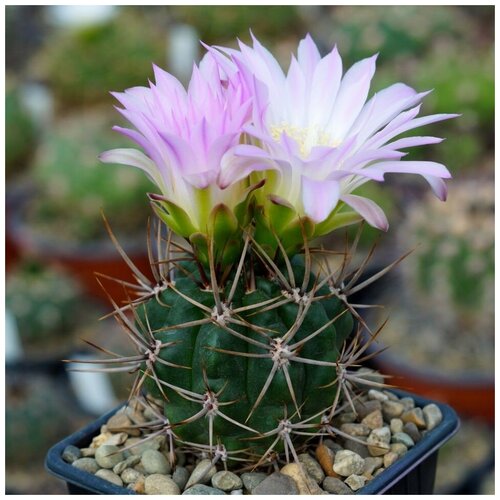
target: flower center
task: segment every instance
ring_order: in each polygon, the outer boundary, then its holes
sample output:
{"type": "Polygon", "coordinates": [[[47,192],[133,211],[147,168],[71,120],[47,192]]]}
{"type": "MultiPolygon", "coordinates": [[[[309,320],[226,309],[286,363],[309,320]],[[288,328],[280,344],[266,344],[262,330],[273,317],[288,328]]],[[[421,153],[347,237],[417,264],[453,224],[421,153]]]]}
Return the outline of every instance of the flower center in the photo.
{"type": "Polygon", "coordinates": [[[272,137],[276,142],[280,141],[282,133],[286,133],[288,137],[292,138],[296,141],[299,148],[299,153],[302,158],[306,158],[309,156],[311,149],[315,146],[326,146],[334,148],[340,145],[341,141],[333,140],[329,134],[322,130],[317,125],[313,125],[309,127],[297,127],[286,123],[286,122],[282,122],[278,125],[274,125],[270,127],[270,132],[272,137]]]}

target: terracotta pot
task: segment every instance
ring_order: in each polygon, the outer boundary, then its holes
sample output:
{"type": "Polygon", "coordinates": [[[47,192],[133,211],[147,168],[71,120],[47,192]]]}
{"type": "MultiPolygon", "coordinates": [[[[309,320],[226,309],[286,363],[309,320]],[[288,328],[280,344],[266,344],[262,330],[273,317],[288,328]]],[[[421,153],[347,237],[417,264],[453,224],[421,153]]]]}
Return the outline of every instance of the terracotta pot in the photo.
{"type": "Polygon", "coordinates": [[[446,374],[430,367],[422,367],[399,361],[389,350],[375,357],[371,363],[374,368],[392,377],[389,382],[401,388],[426,397],[449,404],[461,415],[480,419],[492,424],[494,423],[495,409],[495,399],[494,374],[488,375],[472,373],[466,373],[462,375],[456,375],[446,374]]]}
{"type": "MultiPolygon", "coordinates": [[[[488,423],[494,424],[494,373],[488,374],[466,370],[460,374],[453,374],[440,370],[438,366],[425,366],[411,363],[407,358],[400,360],[390,348],[370,360],[370,367],[392,377],[388,382],[404,390],[449,404],[460,414],[464,416],[482,419],[488,423]]],[[[401,290],[404,285],[396,271],[391,271],[381,279],[377,281],[356,295],[353,301],[357,303],[374,304],[386,303],[390,298],[384,300],[387,290],[401,290]]],[[[383,342],[379,342],[368,349],[370,353],[384,348],[383,342]]],[[[373,268],[366,272],[365,277],[360,278],[360,281],[377,273],[381,268],[373,268]]],[[[370,317],[370,310],[365,310],[365,317],[369,324],[374,324],[370,317]]]]}

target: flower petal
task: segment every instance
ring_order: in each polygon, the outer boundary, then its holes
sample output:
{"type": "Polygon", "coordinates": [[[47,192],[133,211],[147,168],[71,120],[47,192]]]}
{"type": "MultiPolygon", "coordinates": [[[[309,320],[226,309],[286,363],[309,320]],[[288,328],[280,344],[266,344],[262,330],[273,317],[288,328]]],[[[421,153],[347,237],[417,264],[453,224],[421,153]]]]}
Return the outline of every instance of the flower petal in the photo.
{"type": "Polygon", "coordinates": [[[100,154],[98,158],[104,163],[114,163],[136,167],[144,171],[153,182],[161,189],[163,185],[163,182],[155,163],[143,153],[141,151],[131,148],[121,148],[119,149],[109,150],[100,154]]]}
{"type": "Polygon", "coordinates": [[[426,175],[430,175],[442,178],[451,178],[451,174],[445,166],[439,163],[428,161],[388,161],[379,163],[367,168],[369,170],[380,172],[384,174],[387,173],[402,173],[426,175]]]}
{"type": "Polygon", "coordinates": [[[417,136],[413,137],[408,137],[397,140],[385,145],[386,148],[390,148],[395,150],[404,148],[413,147],[432,144],[436,144],[441,142],[445,139],[431,136],[417,136]]]}
{"type": "Polygon", "coordinates": [[[317,181],[302,175],[302,201],[304,206],[304,210],[307,215],[316,222],[320,222],[326,219],[331,212],[336,206],[339,199],[340,191],[340,183],[334,180],[330,181],[317,181]]]}
{"type": "Polygon", "coordinates": [[[442,201],[446,201],[447,197],[448,189],[446,183],[441,178],[430,175],[423,175],[423,176],[429,184],[432,190],[438,198],[442,201]]]}
{"type": "Polygon", "coordinates": [[[321,59],[321,56],[316,45],[312,39],[309,33],[308,33],[305,38],[300,41],[299,43],[297,56],[299,64],[305,76],[309,82],[312,80],[313,73],[317,65],[321,59]]]}
{"type": "Polygon", "coordinates": [[[251,173],[255,171],[272,170],[278,168],[277,164],[270,159],[265,158],[264,156],[256,158],[236,155],[234,149],[229,151],[222,157],[221,164],[221,169],[218,178],[217,183],[220,188],[224,189],[233,184],[245,178],[251,173]]]}
{"type": "Polygon", "coordinates": [[[387,219],[382,209],[373,201],[367,198],[351,194],[345,194],[339,198],[351,207],[357,212],[372,226],[384,231],[387,231],[389,226],[387,219]]]}
{"type": "Polygon", "coordinates": [[[377,56],[376,55],[356,63],[348,70],[344,76],[336,98],[332,114],[330,120],[329,132],[334,143],[340,142],[344,139],[364,105],[369,91],[371,80],[375,71],[375,63],[377,56]]]}

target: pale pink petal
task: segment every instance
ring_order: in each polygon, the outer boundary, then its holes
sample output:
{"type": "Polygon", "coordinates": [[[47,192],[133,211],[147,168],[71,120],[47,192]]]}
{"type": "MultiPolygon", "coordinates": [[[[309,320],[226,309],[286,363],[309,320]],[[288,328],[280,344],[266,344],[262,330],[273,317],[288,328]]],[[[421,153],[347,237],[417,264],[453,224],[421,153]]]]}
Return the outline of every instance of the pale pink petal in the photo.
{"type": "Polygon", "coordinates": [[[318,223],[326,219],[331,212],[336,206],[339,199],[340,191],[340,183],[334,180],[328,181],[317,181],[302,175],[302,199],[305,213],[314,221],[318,223]]]}
{"type": "Polygon", "coordinates": [[[298,58],[298,62],[302,70],[308,81],[308,82],[312,82],[313,73],[317,65],[321,59],[321,56],[318,49],[316,45],[309,34],[307,34],[306,37],[299,42],[297,57],[298,58]]]}
{"type": "Polygon", "coordinates": [[[445,166],[439,163],[428,161],[388,161],[386,162],[382,162],[366,168],[365,170],[370,170],[384,173],[405,173],[412,174],[429,175],[442,178],[451,178],[451,174],[445,166]]]}
{"type": "Polygon", "coordinates": [[[153,182],[161,188],[163,184],[157,168],[154,162],[143,153],[138,150],[130,148],[118,148],[120,149],[109,150],[100,154],[98,158],[104,163],[114,163],[136,167],[144,171],[153,182]]]}
{"type": "Polygon", "coordinates": [[[401,159],[407,153],[403,153],[386,148],[383,148],[385,149],[367,150],[361,151],[355,154],[343,162],[342,168],[348,170],[360,169],[369,163],[375,161],[401,159]]]}
{"type": "Polygon", "coordinates": [[[422,175],[430,185],[432,190],[437,197],[442,201],[446,201],[447,197],[448,189],[446,183],[441,178],[430,175],[422,175]]]}
{"type": "Polygon", "coordinates": [[[181,138],[165,132],[160,132],[160,135],[167,149],[169,158],[172,162],[172,165],[175,166],[179,173],[182,172],[186,174],[190,174],[195,173],[197,165],[195,156],[193,153],[189,144],[181,138]]]}
{"type": "Polygon", "coordinates": [[[387,219],[382,209],[373,201],[367,198],[351,194],[345,194],[339,197],[343,201],[357,212],[372,226],[387,232],[389,225],[387,219]]]}
{"type": "Polygon", "coordinates": [[[336,98],[335,105],[330,120],[330,132],[333,142],[341,142],[345,137],[364,105],[369,91],[371,80],[375,71],[375,67],[376,55],[363,60],[355,64],[347,71],[342,80],[341,85],[336,98]]]}
{"type": "Polygon", "coordinates": [[[342,60],[335,45],[332,51],[319,62],[315,69],[311,85],[311,90],[309,108],[309,115],[312,121],[320,127],[326,127],[329,122],[339,88],[342,76],[342,60]]]}
{"type": "Polygon", "coordinates": [[[397,140],[390,143],[386,144],[386,148],[396,149],[395,150],[404,148],[413,147],[432,144],[436,144],[441,142],[445,139],[431,136],[416,136],[414,137],[408,137],[397,140]]]}
{"type": "Polygon", "coordinates": [[[360,134],[358,138],[360,142],[364,142],[371,136],[394,119],[402,112],[412,107],[421,102],[424,97],[430,93],[428,92],[417,93],[414,89],[401,83],[397,83],[376,93],[372,99],[365,105],[349,133],[350,134],[355,133],[360,134]]]}
{"type": "Polygon", "coordinates": [[[225,189],[229,186],[247,177],[252,171],[274,170],[278,168],[278,165],[270,159],[262,157],[258,158],[240,156],[236,156],[234,150],[230,150],[221,158],[221,169],[218,177],[217,184],[221,189],[225,189]]]}

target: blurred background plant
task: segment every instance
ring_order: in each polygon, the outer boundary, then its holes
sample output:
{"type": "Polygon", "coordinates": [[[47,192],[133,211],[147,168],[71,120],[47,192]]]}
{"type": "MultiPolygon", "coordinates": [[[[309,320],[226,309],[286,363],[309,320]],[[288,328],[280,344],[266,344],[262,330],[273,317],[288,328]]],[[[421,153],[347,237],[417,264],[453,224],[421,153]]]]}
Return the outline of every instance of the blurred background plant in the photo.
{"type": "Polygon", "coordinates": [[[152,74],[152,61],[163,66],[165,61],[165,33],[146,24],[143,17],[123,8],[115,16],[100,23],[77,26],[72,29],[53,31],[44,41],[43,45],[32,63],[32,70],[41,80],[45,81],[54,93],[57,106],[63,110],[69,110],[76,107],[97,103],[105,103],[109,106],[114,102],[108,92],[144,84],[152,74]]]}
{"type": "Polygon", "coordinates": [[[8,81],[6,86],[5,107],[5,153],[6,178],[12,179],[23,173],[28,166],[37,144],[38,134],[35,123],[22,101],[18,91],[15,86],[14,82],[8,81]]]}
{"type": "Polygon", "coordinates": [[[26,220],[35,231],[46,238],[62,240],[62,244],[74,244],[107,238],[100,213],[101,209],[113,223],[114,232],[121,238],[144,237],[149,210],[144,194],[154,187],[141,172],[114,165],[102,165],[98,159],[98,154],[111,147],[128,147],[129,141],[110,129],[117,120],[107,110],[91,109],[64,116],[47,132],[34,160],[30,178],[34,183],[37,194],[26,207],[26,220]]]}
{"type": "MultiPolygon", "coordinates": [[[[203,51],[198,44],[198,37],[207,43],[234,45],[237,37],[250,43],[249,28],[287,65],[298,40],[309,31],[324,53],[337,43],[346,68],[358,60],[379,52],[372,92],[399,80],[421,91],[435,89],[424,101],[424,114],[456,112],[463,114],[459,119],[432,125],[424,134],[448,138],[441,145],[411,152],[412,157],[444,162],[454,175],[447,204],[420,200],[428,188],[415,176],[389,176],[389,185],[368,184],[361,189],[384,208],[392,228],[387,235],[366,226],[360,241],[366,250],[380,236],[378,255],[384,263],[420,243],[415,252],[399,266],[397,294],[426,309],[434,322],[425,344],[435,355],[434,367],[445,370],[451,359],[467,368],[475,358],[477,370],[492,376],[493,335],[492,282],[493,223],[492,202],[494,138],[494,73],[493,69],[494,7],[482,6],[130,6],[7,6],[6,11],[6,151],[7,195],[6,240],[12,250],[9,232],[13,222],[21,218],[34,233],[75,253],[76,244],[107,237],[99,215],[102,206],[115,231],[128,239],[143,233],[149,209],[144,192],[153,189],[139,173],[117,166],[99,164],[95,157],[103,150],[131,144],[109,129],[120,120],[109,91],[147,84],[154,62],[184,80],[203,51]],[[20,181],[33,184],[37,188],[22,196],[13,196],[20,181]],[[488,352],[472,356],[480,342],[488,352]],[[451,267],[462,272],[448,274],[451,267]]],[[[77,273],[61,275],[56,257],[49,262],[35,251],[27,252],[17,246],[17,261],[7,258],[7,310],[16,316],[18,331],[35,346],[46,345],[60,371],[59,354],[49,346],[65,337],[106,338],[109,349],[120,348],[120,334],[107,322],[97,325],[98,305],[87,302],[98,294],[76,283],[77,273]]],[[[18,446],[22,460],[7,456],[7,490],[23,493],[63,493],[63,486],[44,474],[40,448],[46,444],[23,438],[31,434],[32,424],[21,418],[26,408],[43,407],[33,395],[53,406],[64,404],[54,399],[54,388],[76,393],[67,378],[38,367],[37,376],[21,378],[10,366],[7,371],[7,382],[17,382],[13,390],[7,390],[7,447],[18,446]]],[[[78,414],[89,418],[82,405],[70,398],[66,404],[71,417],[65,426],[47,411],[43,434],[55,440],[79,426],[78,414]]],[[[482,460],[467,460],[467,453],[442,453],[439,476],[447,481],[446,469],[460,469],[462,476],[473,475],[482,460]]],[[[25,349],[21,372],[34,364],[35,350],[25,349]]],[[[410,323],[407,315],[395,333],[399,344],[410,323]]],[[[101,257],[102,247],[93,245],[85,250],[88,259],[101,257]]],[[[439,485],[441,492],[462,487],[453,481],[439,485]]],[[[492,437],[492,428],[486,425],[481,434],[482,443],[492,437]]],[[[8,327],[7,343],[16,343],[15,328],[8,327]]],[[[477,479],[476,491],[491,492],[491,481],[480,487],[477,479]]],[[[382,290],[376,290],[374,302],[382,302],[382,290]]],[[[144,236],[140,251],[146,259],[144,236]]],[[[418,352],[411,347],[411,358],[415,361],[418,352]]],[[[394,315],[403,307],[395,302],[394,315]]],[[[423,351],[420,358],[428,359],[430,353],[423,351]]],[[[418,315],[418,325],[423,327],[422,315],[418,315]]],[[[448,369],[452,378],[457,370],[448,369]]]]}

